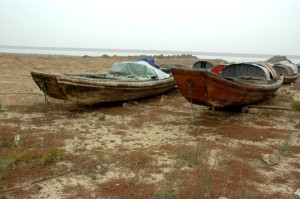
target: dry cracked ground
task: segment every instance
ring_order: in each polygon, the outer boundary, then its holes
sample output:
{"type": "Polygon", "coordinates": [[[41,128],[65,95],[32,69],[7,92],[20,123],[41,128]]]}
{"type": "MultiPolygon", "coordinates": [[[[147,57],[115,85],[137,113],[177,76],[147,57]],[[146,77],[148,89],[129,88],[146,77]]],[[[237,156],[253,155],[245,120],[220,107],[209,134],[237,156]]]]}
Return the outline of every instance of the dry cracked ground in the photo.
{"type": "MultiPolygon", "coordinates": [[[[0,54],[0,198],[156,198],[160,199],[171,198],[257,198],[270,199],[277,198],[292,199],[296,190],[300,188],[300,112],[251,108],[248,113],[229,110],[211,110],[202,106],[192,105],[186,101],[176,89],[159,96],[130,102],[98,106],[76,108],[72,103],[48,98],[51,108],[45,104],[45,99],[43,94],[31,79],[30,71],[58,73],[103,73],[116,61],[136,60],[136,57],[86,57],[0,54]],[[270,165],[262,161],[262,154],[276,155],[279,164],[270,165]]],[[[262,103],[275,106],[299,107],[300,95],[299,90],[299,81],[293,85],[284,85],[274,96],[262,103]]],[[[186,56],[172,57],[158,56],[154,58],[158,64],[178,64],[190,66],[199,59],[186,56]]]]}

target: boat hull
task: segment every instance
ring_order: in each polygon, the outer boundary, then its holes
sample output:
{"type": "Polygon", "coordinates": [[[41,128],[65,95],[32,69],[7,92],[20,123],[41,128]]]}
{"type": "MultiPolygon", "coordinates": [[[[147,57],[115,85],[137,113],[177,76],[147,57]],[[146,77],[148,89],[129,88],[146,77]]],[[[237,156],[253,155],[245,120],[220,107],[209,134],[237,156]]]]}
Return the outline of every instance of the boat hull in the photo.
{"type": "Polygon", "coordinates": [[[238,79],[234,80],[226,79],[217,74],[207,71],[191,69],[190,68],[172,67],[172,73],[175,79],[177,85],[181,93],[185,98],[188,101],[194,104],[196,104],[214,107],[219,107],[238,106],[255,103],[261,101],[274,94],[281,85],[282,85],[283,79],[281,76],[279,80],[275,80],[267,83],[250,80],[246,81],[238,79]]]}
{"type": "Polygon", "coordinates": [[[33,72],[31,72],[32,78],[43,92],[52,97],[58,99],[67,100],[79,105],[90,105],[102,103],[122,101],[132,100],[151,96],[163,93],[170,90],[175,87],[175,82],[172,76],[169,78],[160,80],[140,81],[127,81],[115,80],[111,78],[96,78],[98,79],[76,77],[76,76],[59,75],[55,75],[33,72]]]}
{"type": "Polygon", "coordinates": [[[300,73],[293,75],[285,75],[284,78],[283,84],[287,84],[295,82],[299,77],[300,75],[300,73]]]}

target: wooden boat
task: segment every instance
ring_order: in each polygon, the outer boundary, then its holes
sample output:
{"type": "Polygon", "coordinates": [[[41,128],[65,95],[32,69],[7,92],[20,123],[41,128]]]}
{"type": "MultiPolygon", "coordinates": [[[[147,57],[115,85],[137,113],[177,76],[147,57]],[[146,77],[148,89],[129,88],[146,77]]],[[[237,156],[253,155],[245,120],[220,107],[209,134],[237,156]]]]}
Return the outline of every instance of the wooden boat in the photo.
{"type": "Polygon", "coordinates": [[[151,96],[163,93],[175,87],[175,82],[173,77],[171,74],[162,79],[142,77],[143,78],[117,76],[111,75],[114,73],[106,74],[68,74],[56,75],[37,72],[31,72],[31,76],[40,89],[49,96],[54,98],[73,102],[79,105],[91,105],[101,103],[123,101],[137,99],[151,96]]]}
{"type": "Polygon", "coordinates": [[[291,63],[287,61],[282,61],[277,63],[273,66],[275,69],[279,74],[280,75],[284,75],[284,79],[283,84],[286,84],[291,83],[296,81],[296,80],[300,75],[298,67],[294,64],[291,63]]]}
{"type": "Polygon", "coordinates": [[[213,107],[225,107],[246,105],[261,101],[273,95],[282,84],[283,82],[283,77],[278,75],[274,69],[269,70],[269,69],[259,64],[242,63],[238,64],[232,64],[225,67],[220,75],[206,70],[200,70],[187,67],[172,67],[171,70],[181,94],[185,97],[185,99],[191,103],[213,107]]]}
{"type": "Polygon", "coordinates": [[[211,63],[207,61],[199,60],[201,61],[198,61],[193,64],[193,68],[198,69],[206,70],[210,70],[214,68],[214,65],[211,63]]]}

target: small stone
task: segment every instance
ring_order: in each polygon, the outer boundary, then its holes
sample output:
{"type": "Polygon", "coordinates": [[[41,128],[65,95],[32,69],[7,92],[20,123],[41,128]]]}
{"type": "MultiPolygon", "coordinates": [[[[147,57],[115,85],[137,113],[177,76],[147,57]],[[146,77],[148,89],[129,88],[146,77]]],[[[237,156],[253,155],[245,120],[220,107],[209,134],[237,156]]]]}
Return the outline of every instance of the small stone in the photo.
{"type": "Polygon", "coordinates": [[[300,189],[298,189],[293,193],[295,194],[293,194],[295,198],[300,199],[300,189]]]}
{"type": "Polygon", "coordinates": [[[257,108],[249,108],[248,113],[253,114],[258,114],[258,112],[259,112],[257,108]]]}
{"type": "Polygon", "coordinates": [[[121,105],[124,107],[133,106],[134,105],[138,105],[138,102],[136,101],[128,101],[126,102],[125,102],[121,105]]]}
{"type": "Polygon", "coordinates": [[[279,162],[278,158],[274,155],[267,154],[263,154],[261,155],[263,162],[264,162],[268,165],[272,165],[271,166],[279,164],[279,162]]]}
{"type": "Polygon", "coordinates": [[[123,103],[122,106],[125,107],[132,105],[128,103],[123,103]]]}
{"type": "Polygon", "coordinates": [[[19,134],[15,136],[14,139],[14,145],[17,146],[18,146],[18,145],[20,141],[20,135],[19,134]]]}

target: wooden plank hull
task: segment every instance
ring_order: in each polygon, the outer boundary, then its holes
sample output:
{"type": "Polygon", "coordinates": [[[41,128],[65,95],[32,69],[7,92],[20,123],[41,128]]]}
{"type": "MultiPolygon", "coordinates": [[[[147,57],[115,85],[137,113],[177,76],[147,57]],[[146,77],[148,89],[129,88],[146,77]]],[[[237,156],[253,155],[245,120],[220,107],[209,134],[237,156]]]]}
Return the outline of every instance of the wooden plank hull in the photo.
{"type": "Polygon", "coordinates": [[[31,74],[33,79],[43,92],[52,97],[58,99],[67,100],[75,103],[81,105],[89,105],[108,102],[113,102],[131,100],[147,97],[163,93],[175,87],[175,82],[172,76],[170,78],[159,80],[137,81],[130,81],[114,80],[110,78],[83,78],[74,76],[60,75],[55,75],[33,72],[31,74]]]}
{"type": "Polygon", "coordinates": [[[300,73],[293,75],[285,75],[284,78],[283,84],[287,84],[295,82],[299,77],[300,75],[300,73]]]}
{"type": "Polygon", "coordinates": [[[185,98],[187,100],[192,103],[202,105],[214,107],[218,107],[237,106],[255,103],[261,101],[274,94],[278,88],[282,85],[283,81],[282,77],[278,80],[273,81],[264,83],[265,82],[259,82],[252,80],[240,80],[236,79],[235,81],[224,78],[217,74],[207,71],[191,69],[192,68],[173,67],[172,72],[175,79],[177,85],[181,93],[185,98]]]}
{"type": "Polygon", "coordinates": [[[58,99],[67,100],[67,96],[64,93],[62,89],[58,84],[57,79],[56,80],[57,75],[47,74],[35,72],[31,72],[31,75],[34,81],[38,86],[41,90],[51,97],[58,99]]]}

